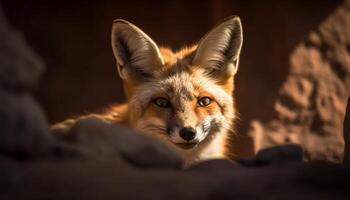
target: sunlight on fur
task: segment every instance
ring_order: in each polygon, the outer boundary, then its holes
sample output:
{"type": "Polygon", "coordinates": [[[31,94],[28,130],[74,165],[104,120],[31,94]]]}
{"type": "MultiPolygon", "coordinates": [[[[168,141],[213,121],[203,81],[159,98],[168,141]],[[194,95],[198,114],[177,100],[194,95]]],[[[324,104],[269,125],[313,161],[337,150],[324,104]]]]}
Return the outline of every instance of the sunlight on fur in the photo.
{"type": "MultiPolygon", "coordinates": [[[[238,69],[239,57],[243,40],[241,23],[239,17],[233,16],[226,19],[206,34],[197,45],[183,48],[176,52],[166,48],[159,48],[154,41],[139,28],[127,21],[118,19],[113,22],[111,37],[112,47],[120,77],[123,81],[123,85],[127,99],[126,104],[113,106],[104,113],[93,114],[111,123],[119,123],[144,133],[158,138],[184,157],[187,166],[202,160],[218,158],[228,158],[228,147],[235,117],[235,112],[233,95],[234,85],[234,77],[238,69]]],[[[52,129],[57,132],[66,132],[83,116],[76,119],[71,119],[53,126],[52,129]]]]}

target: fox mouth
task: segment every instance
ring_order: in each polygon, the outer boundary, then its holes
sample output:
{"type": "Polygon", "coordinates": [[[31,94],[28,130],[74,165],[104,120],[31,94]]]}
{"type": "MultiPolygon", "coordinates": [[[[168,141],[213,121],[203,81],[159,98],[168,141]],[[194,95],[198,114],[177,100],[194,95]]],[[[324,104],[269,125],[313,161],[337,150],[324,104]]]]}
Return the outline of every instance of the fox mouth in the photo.
{"type": "Polygon", "coordinates": [[[174,143],[179,147],[180,147],[184,149],[191,149],[195,147],[195,145],[196,147],[198,143],[174,143]]]}

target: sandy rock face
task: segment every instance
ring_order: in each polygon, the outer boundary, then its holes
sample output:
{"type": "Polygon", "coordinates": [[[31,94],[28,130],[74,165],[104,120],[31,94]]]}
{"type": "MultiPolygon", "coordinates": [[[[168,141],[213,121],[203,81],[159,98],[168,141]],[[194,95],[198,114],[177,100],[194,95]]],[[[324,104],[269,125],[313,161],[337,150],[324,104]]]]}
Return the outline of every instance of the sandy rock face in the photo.
{"type": "Polygon", "coordinates": [[[279,92],[279,97],[276,101],[274,108],[277,114],[275,119],[267,123],[263,123],[256,121],[252,122],[249,134],[253,139],[256,151],[269,146],[287,143],[295,143],[303,145],[306,159],[324,159],[334,161],[341,161],[343,157],[344,142],[343,141],[343,120],[347,99],[350,93],[350,1],[347,1],[332,14],[317,29],[309,34],[308,39],[297,46],[290,57],[290,72],[285,82],[279,92]]]}

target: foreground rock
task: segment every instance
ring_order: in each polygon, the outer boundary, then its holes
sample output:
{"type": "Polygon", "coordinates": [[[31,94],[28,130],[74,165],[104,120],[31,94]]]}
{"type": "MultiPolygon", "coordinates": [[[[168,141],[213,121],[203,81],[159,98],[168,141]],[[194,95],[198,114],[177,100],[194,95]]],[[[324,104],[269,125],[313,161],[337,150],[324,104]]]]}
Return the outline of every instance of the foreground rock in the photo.
{"type": "Polygon", "coordinates": [[[290,58],[290,72],[285,82],[279,92],[279,97],[275,105],[275,109],[277,113],[277,118],[267,123],[255,121],[251,123],[252,128],[248,134],[253,138],[256,151],[271,146],[287,143],[294,143],[301,144],[305,151],[305,155],[307,159],[318,159],[335,161],[340,162],[343,157],[344,142],[343,139],[343,119],[347,100],[350,94],[350,55],[349,51],[350,37],[350,1],[345,1],[342,5],[323,22],[316,31],[311,32],[307,40],[296,47],[290,58]]]}
{"type": "Polygon", "coordinates": [[[50,154],[53,148],[54,142],[54,138],[49,132],[49,128],[45,117],[41,109],[31,96],[27,94],[6,92],[0,89],[0,96],[1,100],[0,107],[0,154],[10,154],[19,158],[22,158],[44,156],[50,154]]]}
{"type": "Polygon", "coordinates": [[[221,199],[319,199],[349,199],[350,194],[347,188],[347,183],[350,177],[350,171],[344,167],[337,164],[327,163],[299,163],[289,162],[277,165],[269,165],[257,168],[253,168],[238,166],[231,163],[219,160],[207,161],[187,170],[144,170],[140,168],[133,168],[127,165],[114,161],[97,162],[93,161],[50,161],[19,163],[1,160],[1,170],[7,174],[1,174],[0,198],[4,200],[11,199],[67,199],[146,199],[154,200],[161,199],[221,199]]]}
{"type": "Polygon", "coordinates": [[[53,138],[49,131],[47,122],[42,110],[34,99],[27,93],[28,89],[32,88],[37,81],[44,69],[41,61],[17,32],[10,28],[3,18],[1,7],[0,8],[0,97],[0,154],[10,154],[19,158],[36,157],[44,156],[50,153],[53,147],[53,138]]]}
{"type": "Polygon", "coordinates": [[[64,158],[75,152],[76,157],[92,160],[104,161],[106,160],[110,161],[122,159],[132,165],[145,168],[180,168],[182,165],[182,158],[168,147],[164,144],[153,138],[136,132],[124,127],[110,123],[96,116],[92,115],[80,119],[71,129],[70,132],[59,135],[55,135],[59,138],[60,144],[58,148],[64,158]]]}

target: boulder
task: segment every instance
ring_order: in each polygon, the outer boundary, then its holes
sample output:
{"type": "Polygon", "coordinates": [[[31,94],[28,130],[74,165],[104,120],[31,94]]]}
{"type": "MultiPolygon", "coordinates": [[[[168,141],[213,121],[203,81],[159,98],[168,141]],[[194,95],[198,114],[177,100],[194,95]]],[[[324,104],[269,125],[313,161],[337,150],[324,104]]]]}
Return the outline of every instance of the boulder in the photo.
{"type": "Polygon", "coordinates": [[[44,67],[41,61],[29,47],[22,37],[7,24],[0,6],[0,97],[0,154],[10,155],[22,159],[31,156],[40,156],[49,154],[53,147],[54,139],[49,132],[48,124],[45,116],[39,105],[27,92],[28,89],[33,87],[38,80],[43,71],[44,67]]]}
{"type": "Polygon", "coordinates": [[[350,1],[345,1],[342,5],[333,12],[318,28],[310,33],[307,39],[299,44],[294,50],[290,56],[290,70],[285,82],[280,89],[278,98],[275,104],[276,117],[270,121],[265,123],[258,121],[251,122],[251,128],[249,134],[253,141],[256,152],[264,148],[282,144],[291,143],[299,144],[303,147],[306,160],[319,159],[341,162],[343,158],[344,141],[342,132],[346,103],[350,93],[350,23],[350,1]]]}
{"type": "Polygon", "coordinates": [[[142,134],[120,125],[112,124],[95,115],[91,115],[82,118],[77,121],[68,132],[63,135],[57,135],[62,142],[66,144],[61,147],[65,147],[60,151],[70,153],[69,149],[77,149],[80,155],[85,159],[102,160],[117,160],[121,158],[127,163],[138,167],[149,168],[178,168],[182,166],[182,161],[181,157],[164,144],[158,140],[149,136],[142,134]],[[71,146],[66,146],[68,142],[71,146]],[[75,148],[68,148],[73,146],[75,148]]]}
{"type": "Polygon", "coordinates": [[[51,153],[54,143],[54,138],[50,132],[47,121],[44,114],[39,106],[31,96],[27,94],[17,93],[13,93],[0,89],[0,154],[7,154],[21,159],[26,158],[29,156],[45,156],[51,153]]]}

